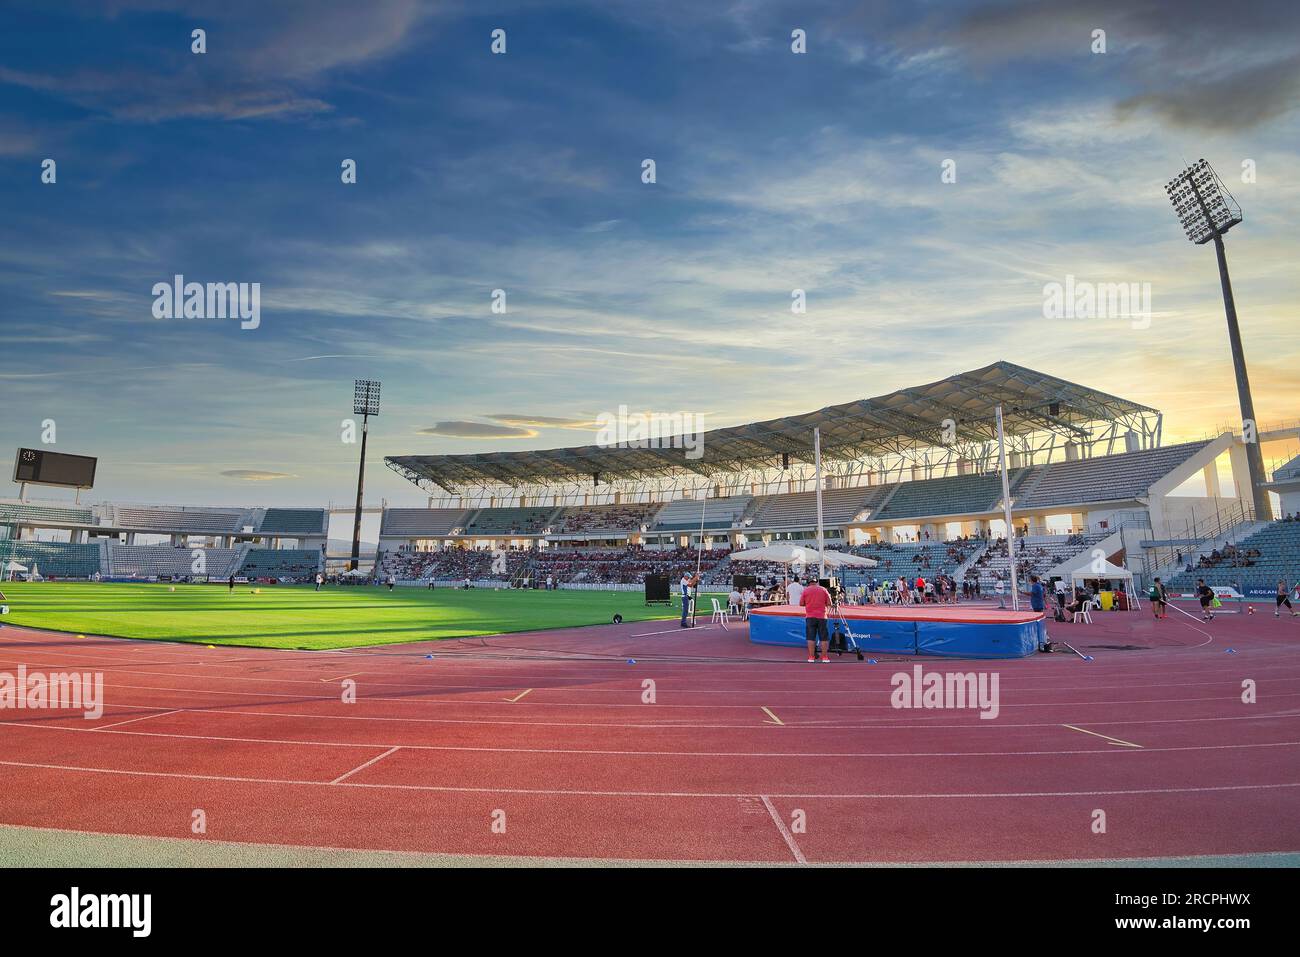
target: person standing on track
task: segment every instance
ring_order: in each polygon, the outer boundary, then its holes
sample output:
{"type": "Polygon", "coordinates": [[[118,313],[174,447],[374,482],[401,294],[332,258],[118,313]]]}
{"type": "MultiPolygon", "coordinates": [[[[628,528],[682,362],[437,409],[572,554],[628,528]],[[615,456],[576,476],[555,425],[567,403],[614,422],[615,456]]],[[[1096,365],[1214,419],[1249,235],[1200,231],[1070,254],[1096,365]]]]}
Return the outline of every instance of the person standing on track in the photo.
{"type": "Polygon", "coordinates": [[[1167,618],[1168,595],[1166,587],[1158,576],[1153,581],[1149,595],[1155,619],[1167,618]]]}
{"type": "Polygon", "coordinates": [[[1042,613],[1045,609],[1045,604],[1044,597],[1045,593],[1044,588],[1037,575],[1031,575],[1030,579],[1031,583],[1031,610],[1042,613]]]}
{"type": "Polygon", "coordinates": [[[679,584],[681,594],[682,608],[680,627],[683,628],[689,627],[687,621],[689,613],[691,597],[691,576],[689,571],[684,571],[679,584]]]}
{"type": "Polygon", "coordinates": [[[804,587],[797,576],[791,580],[786,589],[787,597],[787,604],[798,607],[801,603],[801,597],[804,587]]]}
{"type": "Polygon", "coordinates": [[[806,637],[809,663],[817,661],[819,656],[822,663],[829,663],[830,641],[827,620],[827,610],[831,600],[829,592],[813,578],[809,585],[800,589],[798,604],[804,608],[806,637]],[[826,653],[821,656],[820,645],[824,639],[826,646],[826,653]]]}
{"type": "Polygon", "coordinates": [[[1292,617],[1297,617],[1298,615],[1294,609],[1290,600],[1290,591],[1285,580],[1280,580],[1277,585],[1275,613],[1275,617],[1280,617],[1280,609],[1284,604],[1291,613],[1292,617]]]}
{"type": "Polygon", "coordinates": [[[1210,621],[1214,619],[1213,612],[1210,610],[1215,596],[1213,590],[1205,583],[1204,579],[1198,579],[1196,591],[1202,610],[1202,617],[1204,621],[1210,621]]]}

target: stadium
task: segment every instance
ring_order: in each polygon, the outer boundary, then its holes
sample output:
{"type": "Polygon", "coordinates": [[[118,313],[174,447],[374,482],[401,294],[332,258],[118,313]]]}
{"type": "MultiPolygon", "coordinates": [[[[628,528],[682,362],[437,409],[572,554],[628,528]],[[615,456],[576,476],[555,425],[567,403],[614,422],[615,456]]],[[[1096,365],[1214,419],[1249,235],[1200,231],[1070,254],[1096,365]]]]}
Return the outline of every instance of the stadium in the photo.
{"type": "Polygon", "coordinates": [[[1300,135],[1300,5],[1263,0],[1233,6],[991,0],[864,3],[501,2],[468,6],[423,0],[15,2],[0,8],[0,464],[0,569],[0,915],[10,939],[76,929],[180,943],[409,946],[433,927],[541,932],[577,906],[587,935],[726,926],[732,947],[822,918],[805,871],[823,868],[832,916],[926,944],[1160,929],[1244,929],[1287,920],[1286,873],[1300,866],[1300,245],[1300,193],[1291,182],[1300,135]]]}
{"type": "MultiPolygon", "coordinates": [[[[698,458],[683,457],[683,443],[627,442],[531,452],[389,456],[384,463],[428,494],[427,508],[382,508],[375,556],[351,571],[351,554],[329,550],[329,508],[50,504],[28,496],[0,503],[7,611],[0,640],[25,664],[103,669],[105,710],[98,717],[6,721],[9,774],[75,801],[9,802],[10,824],[123,836],[113,851],[161,863],[275,859],[264,838],[292,829],[282,815],[304,791],[336,808],[288,842],[367,860],[595,860],[948,864],[959,842],[968,862],[1044,859],[1266,860],[1290,846],[1287,718],[1243,720],[1231,688],[1244,675],[1285,667],[1295,654],[1295,620],[1266,617],[1279,578],[1294,582],[1300,556],[1293,460],[1273,472],[1280,519],[1257,517],[1243,491],[1245,444],[1233,432],[1165,446],[1159,410],[1005,361],[923,385],[790,417],[704,432],[698,458]],[[1105,598],[1092,612],[1046,624],[1048,641],[1000,658],[1001,719],[985,729],[980,712],[914,718],[867,703],[926,650],[873,642],[878,625],[846,616],[842,623],[872,657],[839,654],[825,673],[756,635],[763,609],[728,608],[731,588],[784,584],[790,567],[732,557],[778,544],[868,560],[835,575],[843,610],[899,605],[894,579],[964,582],[935,612],[960,625],[1029,601],[1029,575],[1105,598]],[[1015,819],[1016,796],[1040,789],[1065,805],[1129,804],[1143,825],[1113,835],[1103,855],[1059,820],[1027,837],[1015,819]],[[628,820],[599,834],[536,824],[519,841],[454,837],[450,822],[506,795],[523,819],[565,808],[564,819],[628,820]],[[220,782],[218,804],[248,800],[259,807],[200,850],[168,837],[165,807],[220,782]],[[702,579],[681,633],[675,596],[653,604],[646,582],[695,571],[702,579]],[[410,837],[396,823],[415,797],[434,798],[440,837],[410,837]],[[795,839],[784,823],[792,807],[828,818],[819,843],[795,839]],[[1157,575],[1170,584],[1174,619],[1151,618],[1140,604],[1157,575]],[[1226,604],[1211,624],[1193,613],[1195,580],[1211,581],[1226,604]],[[1156,820],[1192,813],[1216,824],[1191,836],[1153,826],[1156,820]],[[883,846],[848,821],[885,812],[893,838],[883,846]],[[904,827],[914,804],[944,811],[921,835],[904,827]],[[952,790],[918,785],[927,768],[951,776],[952,790]],[[771,829],[738,826],[750,813],[767,818],[771,829]],[[971,845],[975,805],[983,838],[971,845]]],[[[967,643],[943,651],[951,659],[987,657],[967,643]]],[[[1295,442],[1297,429],[1276,428],[1263,441],[1295,442]]]]}

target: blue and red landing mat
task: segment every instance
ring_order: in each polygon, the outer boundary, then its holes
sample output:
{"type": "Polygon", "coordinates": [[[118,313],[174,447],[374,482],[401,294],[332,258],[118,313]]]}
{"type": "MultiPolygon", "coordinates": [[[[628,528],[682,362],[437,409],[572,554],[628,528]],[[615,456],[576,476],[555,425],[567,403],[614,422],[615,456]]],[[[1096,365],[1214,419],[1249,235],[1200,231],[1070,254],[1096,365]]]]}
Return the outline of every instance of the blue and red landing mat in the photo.
{"type": "MultiPolygon", "coordinates": [[[[1014,658],[1032,655],[1047,639],[1046,619],[1043,612],[951,606],[841,606],[840,610],[861,650],[868,652],[962,658],[1014,658]]],[[[752,610],[749,623],[750,640],[754,643],[805,647],[805,626],[802,608],[783,605],[752,610]]],[[[832,632],[837,622],[833,617],[828,624],[832,632]]]]}

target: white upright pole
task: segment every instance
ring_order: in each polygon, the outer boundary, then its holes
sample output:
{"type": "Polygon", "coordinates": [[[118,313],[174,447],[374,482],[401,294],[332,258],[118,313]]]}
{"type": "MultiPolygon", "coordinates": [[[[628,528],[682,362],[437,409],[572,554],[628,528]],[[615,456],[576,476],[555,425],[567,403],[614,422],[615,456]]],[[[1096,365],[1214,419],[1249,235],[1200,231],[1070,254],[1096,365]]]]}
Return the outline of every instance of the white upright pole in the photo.
{"type": "Polygon", "coordinates": [[[1015,539],[1013,527],[1005,442],[1002,404],[996,406],[996,414],[1004,517],[1008,555],[1010,563],[1012,606],[1014,610],[1018,610],[1018,585],[1014,543],[1015,539]]]}
{"type": "Polygon", "coordinates": [[[699,539],[697,543],[697,562],[696,577],[700,575],[702,559],[702,552],[707,505],[708,490],[706,486],[702,500],[701,521],[700,526],[699,539]]]}
{"type": "Polygon", "coordinates": [[[814,428],[814,437],[816,498],[817,526],[817,546],[819,557],[819,581],[825,578],[825,570],[823,530],[822,479],[820,443],[820,428],[814,428]]]}
{"type": "Polygon", "coordinates": [[[701,519],[699,537],[697,544],[697,564],[695,577],[697,584],[690,601],[692,623],[694,625],[700,593],[700,586],[699,582],[701,573],[702,553],[704,530],[707,507],[708,490],[706,486],[703,492],[702,499],[701,519]]]}

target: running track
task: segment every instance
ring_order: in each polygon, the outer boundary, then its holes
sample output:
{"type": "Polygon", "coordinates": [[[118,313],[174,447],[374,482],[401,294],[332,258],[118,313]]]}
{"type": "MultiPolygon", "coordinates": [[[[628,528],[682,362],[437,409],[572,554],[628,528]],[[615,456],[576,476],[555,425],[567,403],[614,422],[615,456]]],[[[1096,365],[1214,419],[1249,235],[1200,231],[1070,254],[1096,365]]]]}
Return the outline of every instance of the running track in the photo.
{"type": "Polygon", "coordinates": [[[1094,626],[1053,625],[1050,631],[1095,660],[1058,653],[1010,662],[922,662],[927,670],[998,672],[1001,714],[989,721],[972,711],[907,711],[890,707],[890,677],[915,662],[898,658],[810,665],[787,650],[749,645],[743,625],[682,633],[671,620],[341,652],[311,653],[88,638],[10,627],[0,628],[0,671],[102,671],[107,709],[97,721],[66,711],[0,711],[0,824],[205,841],[452,854],[617,860],[801,863],[1060,861],[1290,853],[1300,851],[1300,620],[1275,620],[1268,611],[1253,617],[1223,614],[1210,625],[1177,611],[1158,623],[1145,614],[1098,614],[1094,626]],[[1242,703],[1242,679],[1257,682],[1258,702],[1242,703]],[[207,834],[191,833],[194,810],[206,814],[207,834]],[[347,680],[356,682],[357,702],[341,701],[347,680]],[[655,703],[642,702],[646,678],[655,682],[655,703]],[[1106,834],[1092,833],[1097,810],[1106,815],[1106,834]],[[494,812],[505,812],[505,833],[492,832],[494,812]]]}

